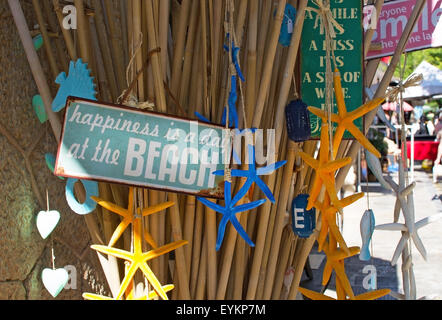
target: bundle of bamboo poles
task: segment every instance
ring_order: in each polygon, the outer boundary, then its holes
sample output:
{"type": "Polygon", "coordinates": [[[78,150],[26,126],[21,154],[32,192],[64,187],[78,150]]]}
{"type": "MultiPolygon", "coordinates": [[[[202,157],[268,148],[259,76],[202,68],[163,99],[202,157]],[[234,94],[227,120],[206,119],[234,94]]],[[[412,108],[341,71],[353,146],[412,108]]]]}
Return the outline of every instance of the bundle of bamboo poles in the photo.
{"type": "MultiPolygon", "coordinates": [[[[144,227],[160,246],[172,241],[187,240],[189,244],[148,263],[162,284],[173,283],[176,287],[169,296],[173,299],[295,299],[305,263],[317,236],[316,232],[307,239],[298,238],[291,232],[289,212],[292,198],[302,192],[308,192],[314,177],[310,168],[301,165],[295,154],[298,149],[313,155],[317,149],[317,140],[295,143],[288,139],[285,127],[284,108],[299,92],[296,70],[298,51],[303,29],[304,13],[309,0],[74,0],[78,29],[63,29],[63,7],[73,3],[60,0],[32,0],[41,35],[44,40],[43,58],[48,60],[49,72],[45,74],[33,48],[29,29],[21,10],[19,0],[8,0],[56,139],[60,137],[60,116],[51,111],[51,103],[55,93],[48,86],[61,71],[67,71],[69,60],[83,59],[91,70],[97,86],[97,97],[99,101],[124,103],[120,97],[132,94],[138,102],[152,102],[155,111],[195,119],[195,110],[215,123],[219,123],[229,89],[229,55],[222,46],[227,43],[225,27],[228,19],[233,24],[232,33],[240,52],[238,57],[245,79],[238,98],[238,111],[244,104],[244,112],[238,112],[240,124],[246,123],[251,127],[276,130],[276,160],[288,160],[284,167],[264,179],[277,201],[273,204],[268,200],[263,206],[241,215],[239,219],[256,246],[249,247],[232,226],[228,226],[221,250],[215,251],[217,228],[220,216],[197,201],[194,196],[146,189],[142,190],[144,206],[151,206],[167,200],[175,202],[174,206],[161,213],[144,218],[144,227]],[[298,9],[290,46],[282,47],[278,42],[286,2],[298,9]],[[289,268],[294,268],[294,278],[288,287],[284,285],[284,275],[289,268]]],[[[94,244],[107,244],[121,218],[98,206],[85,220],[94,244]]],[[[425,1],[418,0],[394,57],[376,95],[384,94],[403,49],[425,1]]],[[[97,253],[113,296],[118,290],[125,267],[121,261],[97,253]]],[[[100,197],[123,207],[127,205],[128,188],[122,185],[99,183],[100,197]]],[[[349,155],[354,158],[359,147],[356,142],[346,141],[339,150],[338,157],[349,155]]],[[[379,60],[375,59],[366,64],[365,85],[370,85],[379,60]]],[[[116,246],[130,251],[131,231],[129,227],[116,246]]],[[[257,187],[243,201],[253,201],[264,197],[257,187]]],[[[349,167],[340,170],[337,177],[337,190],[341,187],[349,167]]],[[[365,49],[369,47],[373,32],[370,28],[365,36],[365,49]]],[[[376,0],[375,4],[378,14],[384,1],[376,0]]],[[[373,111],[365,120],[369,125],[375,116],[373,111]]],[[[77,198],[84,198],[81,188],[76,188],[77,198]]],[[[236,190],[242,181],[234,181],[236,190]]]]}

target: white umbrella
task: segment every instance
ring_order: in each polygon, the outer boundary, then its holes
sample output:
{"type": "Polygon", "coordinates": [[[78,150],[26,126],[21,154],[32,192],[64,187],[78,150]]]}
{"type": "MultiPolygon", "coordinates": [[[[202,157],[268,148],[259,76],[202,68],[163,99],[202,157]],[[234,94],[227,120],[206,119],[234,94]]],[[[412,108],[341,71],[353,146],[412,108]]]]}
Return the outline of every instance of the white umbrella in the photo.
{"type": "Polygon", "coordinates": [[[403,96],[404,99],[420,98],[431,97],[435,95],[442,94],[442,70],[424,60],[419,65],[412,73],[423,75],[423,80],[421,84],[417,86],[410,87],[405,89],[403,96]]]}

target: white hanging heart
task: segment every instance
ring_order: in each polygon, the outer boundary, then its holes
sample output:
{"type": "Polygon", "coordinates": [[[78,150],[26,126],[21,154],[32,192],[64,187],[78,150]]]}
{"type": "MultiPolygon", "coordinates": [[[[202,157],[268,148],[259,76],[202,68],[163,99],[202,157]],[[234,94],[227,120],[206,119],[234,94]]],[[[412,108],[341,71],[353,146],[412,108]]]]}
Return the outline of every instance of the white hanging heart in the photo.
{"type": "Polygon", "coordinates": [[[51,295],[55,298],[61,291],[67,283],[69,279],[68,272],[63,268],[55,269],[45,268],[42,272],[42,281],[45,287],[51,295]]]}
{"type": "Polygon", "coordinates": [[[40,211],[37,216],[36,221],[37,228],[39,232],[43,239],[46,239],[49,235],[54,229],[57,225],[60,219],[60,214],[58,211],[54,210],[49,210],[51,211],[40,211]]]}

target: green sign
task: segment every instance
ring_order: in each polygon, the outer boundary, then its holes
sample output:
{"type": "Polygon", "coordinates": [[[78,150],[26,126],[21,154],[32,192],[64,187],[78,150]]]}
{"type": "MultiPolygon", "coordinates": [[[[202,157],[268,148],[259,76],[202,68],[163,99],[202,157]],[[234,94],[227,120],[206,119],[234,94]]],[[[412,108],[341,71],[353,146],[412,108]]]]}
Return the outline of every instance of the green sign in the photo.
{"type": "Polygon", "coordinates": [[[61,176],[105,181],[192,194],[206,197],[223,198],[223,177],[212,174],[213,171],[224,169],[224,131],[222,127],[190,120],[132,108],[83,99],[70,97],[67,102],[61,139],[57,155],[55,174],[61,176]]]}
{"type": "MultiPolygon", "coordinates": [[[[335,29],[336,37],[333,41],[333,46],[337,67],[340,71],[346,106],[349,112],[363,104],[363,40],[362,17],[362,6],[361,1],[353,0],[330,0],[330,9],[334,18],[344,29],[343,33],[335,29]]],[[[325,84],[326,58],[325,35],[321,32],[320,21],[315,27],[317,12],[306,10],[301,45],[301,88],[302,100],[308,105],[326,110],[325,105],[325,84]]],[[[312,138],[320,137],[321,120],[316,116],[310,113],[310,117],[312,133],[312,138]]],[[[364,128],[362,119],[357,119],[354,123],[360,129],[364,128]]],[[[313,9],[318,7],[310,0],[307,5],[313,9]]],[[[352,138],[351,134],[347,131],[343,138],[352,138]]],[[[333,112],[337,113],[336,101],[334,97],[334,105],[333,112]]],[[[331,62],[332,71],[334,69],[333,61],[331,62]]]]}

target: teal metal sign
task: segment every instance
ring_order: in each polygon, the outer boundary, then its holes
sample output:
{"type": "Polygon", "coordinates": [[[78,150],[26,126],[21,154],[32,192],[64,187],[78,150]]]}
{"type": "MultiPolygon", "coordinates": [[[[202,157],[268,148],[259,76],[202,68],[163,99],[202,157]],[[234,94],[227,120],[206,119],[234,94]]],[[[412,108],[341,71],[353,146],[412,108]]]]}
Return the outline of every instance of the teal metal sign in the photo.
{"type": "Polygon", "coordinates": [[[225,149],[230,150],[230,144],[225,144],[224,131],[222,127],[177,117],[84,99],[68,97],[62,133],[55,166],[55,174],[60,176],[103,181],[180,192],[206,197],[223,198],[223,176],[216,176],[211,172],[224,169],[225,149]]]}
{"type": "MultiPolygon", "coordinates": [[[[363,104],[363,38],[362,15],[362,1],[336,0],[330,0],[330,9],[334,18],[342,27],[345,32],[336,31],[336,37],[332,42],[337,65],[341,75],[342,85],[347,111],[350,112],[363,104]]],[[[326,58],[325,36],[320,27],[316,12],[307,10],[305,14],[305,18],[301,43],[301,90],[302,100],[309,106],[325,109],[325,84],[326,58]]],[[[310,120],[312,133],[311,138],[320,138],[321,119],[310,113],[310,120]]],[[[362,131],[363,123],[361,117],[353,123],[362,131]]],[[[313,1],[309,0],[308,7],[317,8],[313,1]]],[[[353,138],[347,130],[343,138],[353,138]]],[[[338,113],[335,98],[333,112],[338,113]]]]}

